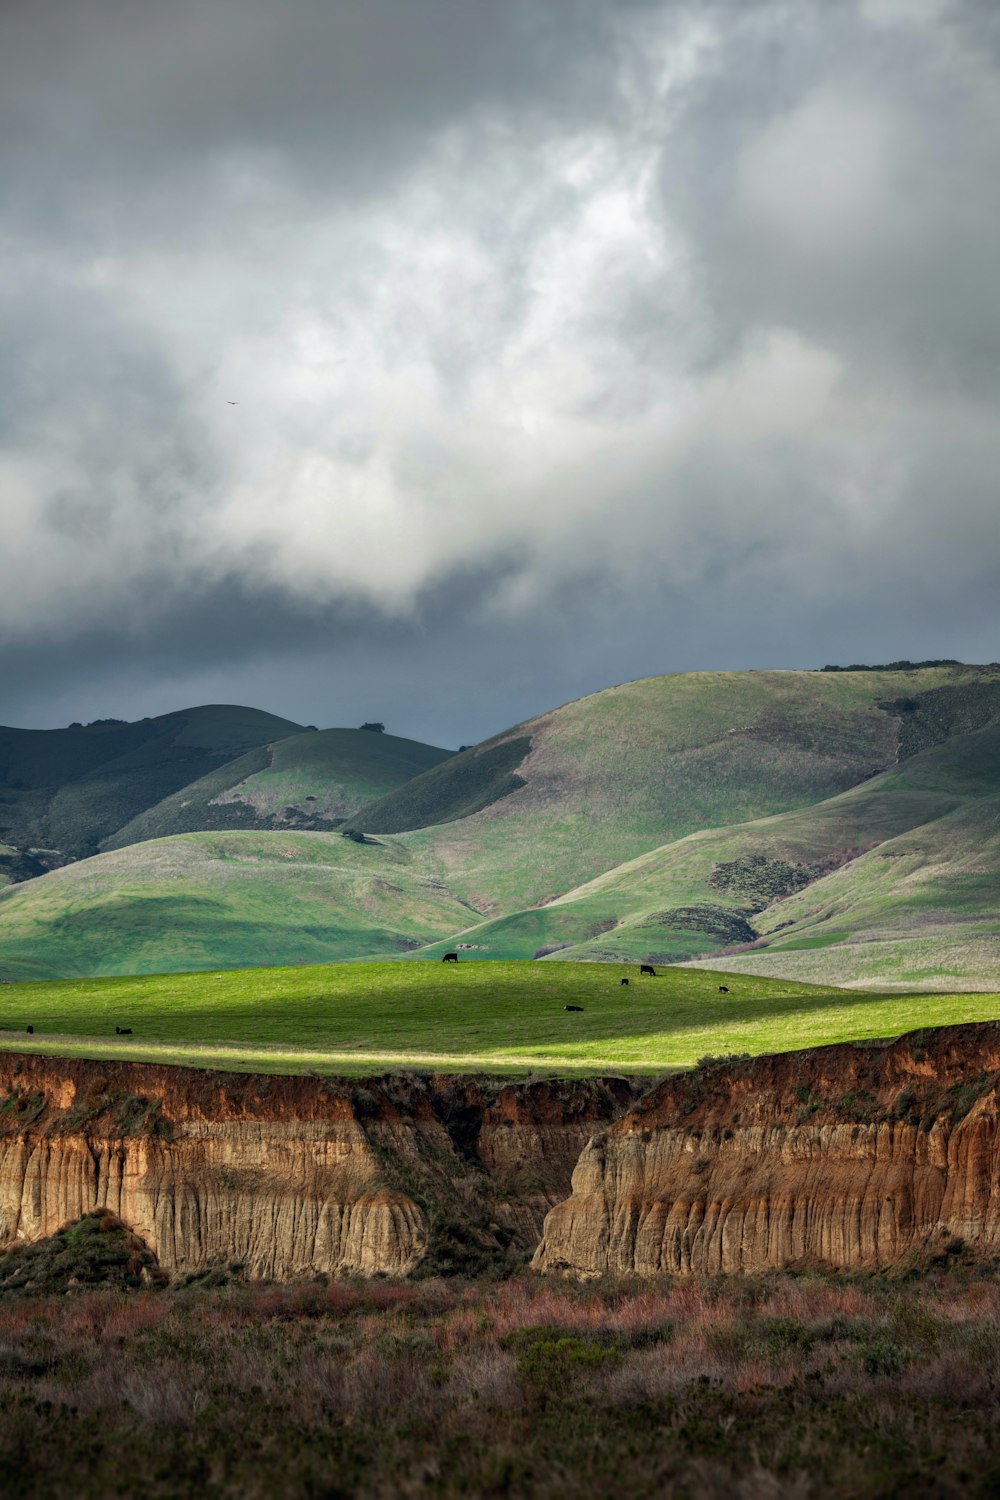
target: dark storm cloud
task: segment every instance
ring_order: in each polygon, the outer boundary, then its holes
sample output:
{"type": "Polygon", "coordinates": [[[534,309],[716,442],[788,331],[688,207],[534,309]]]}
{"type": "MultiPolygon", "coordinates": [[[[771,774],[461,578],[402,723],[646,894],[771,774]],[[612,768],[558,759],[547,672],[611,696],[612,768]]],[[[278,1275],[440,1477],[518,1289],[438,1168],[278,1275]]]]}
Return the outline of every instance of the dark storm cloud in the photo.
{"type": "Polygon", "coordinates": [[[1000,212],[1000,47],[993,8],[957,0],[665,4],[600,0],[389,0],[124,6],[109,0],[9,3],[0,19],[0,506],[0,658],[7,720],[150,713],[199,697],[245,697],[304,720],[389,716],[387,693],[411,733],[462,740],[613,679],[698,666],[806,665],[844,656],[997,655],[993,606],[1000,570],[997,518],[1000,212]]]}

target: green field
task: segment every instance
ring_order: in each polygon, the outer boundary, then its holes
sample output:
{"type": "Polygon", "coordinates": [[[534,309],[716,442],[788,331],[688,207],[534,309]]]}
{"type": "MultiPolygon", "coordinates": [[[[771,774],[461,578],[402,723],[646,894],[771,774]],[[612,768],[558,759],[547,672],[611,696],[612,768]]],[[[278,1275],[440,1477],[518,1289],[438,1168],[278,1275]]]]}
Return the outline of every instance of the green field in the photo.
{"type": "Polygon", "coordinates": [[[720,976],[700,969],[675,969],[640,979],[633,967],[628,988],[621,986],[622,966],[471,962],[375,963],[17,984],[0,988],[0,1044],[7,1049],[96,1058],[114,1057],[237,1070],[363,1074],[405,1067],[438,1071],[655,1074],[692,1064],[705,1055],[789,1051],[838,1041],[888,1037],[919,1027],[1000,1017],[1000,994],[875,995],[747,976],[728,980],[731,994],[719,994],[720,976]],[[114,1026],[132,1027],[133,1037],[116,1038],[114,1026]],[[566,1003],[584,1007],[579,1013],[565,1011],[566,1003]]]}

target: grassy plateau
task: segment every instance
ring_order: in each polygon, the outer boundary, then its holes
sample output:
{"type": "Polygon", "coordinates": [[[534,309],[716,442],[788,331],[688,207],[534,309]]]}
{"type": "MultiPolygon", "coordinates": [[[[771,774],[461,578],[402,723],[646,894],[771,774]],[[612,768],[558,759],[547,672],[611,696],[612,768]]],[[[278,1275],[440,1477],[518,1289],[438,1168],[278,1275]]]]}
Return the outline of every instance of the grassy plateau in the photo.
{"type": "Polygon", "coordinates": [[[705,1055],[790,1051],[833,1042],[888,1037],[919,1027],[1000,1017],[1000,994],[873,994],[742,975],[738,978],[678,967],[641,979],[634,966],[461,962],[385,962],[26,983],[0,987],[0,1043],[5,1049],[95,1058],[116,1057],[236,1070],[362,1074],[406,1067],[439,1071],[655,1074],[692,1064],[705,1055]],[[132,1036],[116,1037],[115,1026],[131,1028],[132,1036]]]}

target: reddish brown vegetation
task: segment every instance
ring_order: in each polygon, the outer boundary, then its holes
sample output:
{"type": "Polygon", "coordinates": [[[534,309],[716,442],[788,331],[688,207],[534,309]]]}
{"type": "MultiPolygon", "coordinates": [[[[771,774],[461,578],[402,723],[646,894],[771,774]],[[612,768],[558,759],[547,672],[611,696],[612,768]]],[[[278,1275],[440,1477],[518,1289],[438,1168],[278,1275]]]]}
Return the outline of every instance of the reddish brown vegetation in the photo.
{"type": "Polygon", "coordinates": [[[450,1283],[339,1283],[132,1294],[88,1292],[72,1298],[0,1301],[0,1461],[20,1496],[151,1495],[247,1496],[459,1494],[581,1497],[662,1492],[691,1496],[986,1496],[1000,1481],[993,1440],[1000,1386],[1000,1293],[994,1283],[954,1271],[919,1282],[782,1278],[581,1286],[524,1278],[493,1286],[450,1283]]]}

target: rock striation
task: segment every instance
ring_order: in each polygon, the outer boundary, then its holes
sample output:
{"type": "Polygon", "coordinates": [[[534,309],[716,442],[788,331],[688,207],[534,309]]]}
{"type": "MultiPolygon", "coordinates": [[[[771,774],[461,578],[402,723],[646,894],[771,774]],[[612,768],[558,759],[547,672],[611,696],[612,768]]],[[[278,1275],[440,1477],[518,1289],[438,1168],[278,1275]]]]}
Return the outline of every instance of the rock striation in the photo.
{"type": "Polygon", "coordinates": [[[536,1269],[581,1275],[752,1272],[791,1267],[861,1269],[925,1263],[962,1246],[979,1257],[1000,1259],[1000,1024],[986,1023],[911,1034],[889,1044],[842,1045],[765,1058],[716,1060],[667,1079],[641,1095],[626,1079],[507,1084],[481,1077],[389,1076],[356,1080],[230,1074],[164,1066],[0,1054],[0,1242],[37,1241],[94,1209],[109,1210],[139,1235],[170,1276],[236,1264],[247,1276],[470,1274],[514,1268],[532,1255],[536,1269]]]}
{"type": "Polygon", "coordinates": [[[998,1124],[1000,1025],[985,1023],[910,1034],[888,1045],[840,1045],[772,1057],[715,1061],[663,1082],[585,1146],[573,1175],[571,1196],[548,1214],[533,1265],[543,1271],[566,1271],[582,1275],[752,1272],[800,1266],[857,1269],[920,1263],[960,1244],[985,1257],[1000,1253],[1000,1130],[998,1124]]]}
{"type": "Polygon", "coordinates": [[[175,1067],[0,1054],[0,1242],[37,1240],[95,1208],[109,1209],[139,1234],[170,1275],[235,1263],[251,1277],[287,1278],[315,1273],[407,1276],[417,1268],[477,1270],[531,1253],[546,1211],[569,1192],[571,1171],[586,1140],[632,1101],[632,1091],[625,1081],[507,1085],[480,1079],[386,1077],[361,1081],[217,1073],[175,1067]]]}

